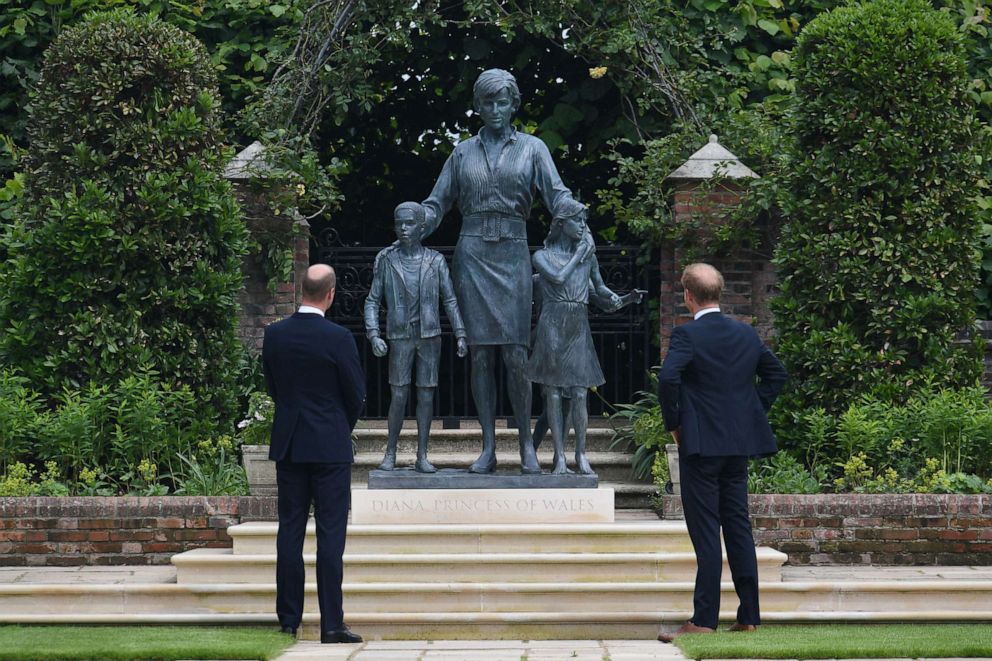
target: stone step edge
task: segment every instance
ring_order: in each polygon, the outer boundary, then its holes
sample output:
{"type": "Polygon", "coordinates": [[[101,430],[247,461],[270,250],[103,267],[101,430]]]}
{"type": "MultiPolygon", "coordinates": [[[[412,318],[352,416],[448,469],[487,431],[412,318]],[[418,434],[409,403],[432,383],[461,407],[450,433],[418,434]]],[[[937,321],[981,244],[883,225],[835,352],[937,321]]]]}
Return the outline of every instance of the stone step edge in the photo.
{"type": "MultiPolygon", "coordinates": [[[[344,563],[367,564],[404,564],[409,565],[446,563],[451,564],[493,565],[538,564],[557,564],[572,563],[579,564],[656,562],[660,563],[695,562],[695,554],[691,552],[671,552],[660,551],[642,553],[632,552],[576,553],[560,552],[546,553],[532,552],[440,553],[368,554],[344,554],[344,563]]],[[[171,557],[172,564],[177,566],[210,565],[275,565],[277,554],[234,554],[231,549],[203,548],[187,551],[171,557]]],[[[757,547],[758,561],[768,564],[777,562],[784,564],[788,558],[786,554],[767,547],[757,547]]],[[[316,553],[303,553],[304,564],[316,564],[316,553]]],[[[726,553],[721,555],[726,562],[726,553]]]]}
{"type": "MultiPolygon", "coordinates": [[[[691,592],[695,589],[693,581],[643,582],[624,583],[608,582],[570,583],[523,583],[501,582],[475,583],[464,582],[434,583],[387,582],[381,583],[343,583],[343,590],[348,593],[407,592],[422,594],[428,589],[435,593],[463,593],[506,592],[529,593],[648,592],[691,592]]],[[[137,583],[117,584],[36,584],[0,584],[0,596],[46,595],[65,596],[88,594],[156,594],[166,596],[185,593],[202,594],[229,594],[233,593],[274,594],[277,587],[272,583],[216,584],[137,583]]],[[[992,581],[798,581],[761,583],[760,588],[763,593],[912,593],[945,592],[956,593],[989,592],[992,597],[992,581]]],[[[721,592],[734,593],[734,587],[731,582],[721,582],[721,592]]],[[[306,583],[305,589],[308,593],[317,591],[317,583],[306,583]]]]}
{"type": "MultiPolygon", "coordinates": [[[[683,622],[692,615],[690,611],[549,613],[549,612],[516,612],[499,613],[432,613],[426,612],[372,613],[350,612],[345,616],[351,627],[360,633],[359,625],[443,625],[478,624],[482,625],[579,623],[592,625],[603,624],[662,624],[683,622]]],[[[276,614],[198,613],[167,614],[73,613],[61,614],[0,615],[0,624],[211,624],[278,625],[276,614]]],[[[992,610],[951,611],[938,610],[913,612],[877,611],[762,612],[763,622],[789,623],[794,622],[947,622],[951,621],[992,622],[992,610]]],[[[319,613],[304,613],[303,625],[319,625],[319,613]]],[[[720,621],[732,623],[737,615],[734,611],[720,612],[720,621]]]]}
{"type": "MultiPolygon", "coordinates": [[[[432,428],[430,432],[430,439],[452,439],[479,438],[481,443],[481,429],[477,428],[441,429],[432,428]]],[[[388,434],[388,429],[384,427],[356,427],[353,431],[353,435],[359,439],[368,438],[385,438],[388,434]]],[[[416,439],[418,434],[415,419],[406,419],[400,433],[400,438],[416,439]]],[[[607,427],[588,427],[586,434],[587,439],[591,437],[612,437],[615,433],[614,429],[607,427]]],[[[519,440],[519,435],[516,429],[502,428],[496,428],[495,433],[496,440],[505,439],[519,440]]],[[[574,431],[569,433],[568,439],[574,439],[574,431]]],[[[546,435],[545,443],[551,438],[546,435]]]]}
{"type": "MultiPolygon", "coordinates": [[[[659,521],[637,522],[550,524],[381,524],[349,524],[347,530],[348,536],[419,535],[509,535],[528,534],[544,536],[559,535],[565,536],[632,535],[672,535],[683,536],[688,534],[683,520],[659,521]]],[[[251,521],[227,527],[227,534],[232,537],[274,536],[278,528],[278,521],[251,521]]],[[[306,532],[315,534],[315,521],[309,519],[306,532]]]]}
{"type": "MultiPolygon", "coordinates": [[[[587,458],[595,470],[597,465],[622,466],[630,467],[633,453],[591,451],[586,453],[587,458]]],[[[478,452],[456,452],[434,451],[429,450],[428,457],[432,463],[471,465],[479,456],[478,452]]],[[[356,452],[354,456],[355,464],[363,466],[368,465],[378,465],[383,459],[383,452],[356,452]]],[[[554,452],[541,449],[537,454],[538,458],[546,464],[550,464],[554,452]]],[[[416,458],[416,453],[398,452],[397,461],[412,460],[416,458]]],[[[574,462],[574,452],[570,453],[566,452],[566,458],[570,466],[574,462]]]]}

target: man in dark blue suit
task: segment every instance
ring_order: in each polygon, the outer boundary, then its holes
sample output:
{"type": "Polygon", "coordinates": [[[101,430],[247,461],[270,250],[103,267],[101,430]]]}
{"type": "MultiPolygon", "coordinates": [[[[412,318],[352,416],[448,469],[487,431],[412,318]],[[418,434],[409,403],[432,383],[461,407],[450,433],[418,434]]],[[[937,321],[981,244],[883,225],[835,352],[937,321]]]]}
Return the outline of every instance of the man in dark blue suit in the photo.
{"type": "Polygon", "coordinates": [[[353,454],[351,435],[365,401],[365,379],[352,333],[323,317],[335,297],[335,273],[328,265],[311,265],[302,284],[303,303],[296,314],[266,327],[263,348],[263,366],[268,391],[276,404],[269,456],[276,463],[278,489],[277,580],[276,612],[283,632],[294,634],[302,621],[305,581],[305,568],[302,554],[310,507],[312,503],[316,522],[318,599],[321,616],[321,642],[326,643],[358,643],[363,639],[349,630],[343,621],[342,592],[343,560],[350,495],[353,454]]]}
{"type": "Polygon", "coordinates": [[[787,380],[786,370],[752,327],[722,314],[718,306],[724,277],[708,264],[691,264],[682,275],[685,303],[695,320],[673,329],[667,355],[659,375],[659,398],[665,424],[679,446],[679,465],[684,516],[697,559],[693,617],[677,631],[658,636],[664,643],[683,633],[714,633],[718,623],[722,561],[720,530],[722,526],[728,562],[740,604],[732,631],[753,631],[760,623],[757,564],[748,511],[748,458],[773,455],[778,449],[766,415],[787,380]]]}

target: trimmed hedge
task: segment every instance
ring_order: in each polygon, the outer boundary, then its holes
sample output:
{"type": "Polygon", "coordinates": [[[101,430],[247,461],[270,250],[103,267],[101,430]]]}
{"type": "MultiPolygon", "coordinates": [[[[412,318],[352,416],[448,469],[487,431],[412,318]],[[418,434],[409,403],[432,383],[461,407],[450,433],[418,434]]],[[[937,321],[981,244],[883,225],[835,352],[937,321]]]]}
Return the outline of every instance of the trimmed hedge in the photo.
{"type": "Polygon", "coordinates": [[[61,34],[47,51],[32,105],[29,129],[31,148],[26,161],[26,190],[15,222],[2,241],[9,257],[2,270],[4,289],[0,294],[0,353],[5,363],[21,371],[34,389],[53,402],[63,389],[79,389],[95,384],[113,387],[131,374],[149,372],[169,388],[189,387],[197,399],[202,420],[228,425],[234,421],[239,347],[235,336],[241,260],[247,240],[237,204],[221,172],[225,160],[215,77],[206,51],[195,38],[152,17],[121,10],[92,16],[61,34]]]}
{"type": "Polygon", "coordinates": [[[976,190],[981,134],[975,116],[961,39],[952,19],[923,0],[877,0],[832,10],[810,23],[799,36],[795,59],[798,82],[794,124],[799,149],[791,178],[792,207],[775,256],[781,280],[781,294],[773,303],[781,355],[793,376],[792,384],[778,406],[779,427],[785,440],[798,441],[797,418],[816,407],[835,415],[862,394],[899,403],[919,389],[975,385],[982,369],[977,344],[955,344],[956,336],[974,325],[974,294],[978,267],[976,190]]]}

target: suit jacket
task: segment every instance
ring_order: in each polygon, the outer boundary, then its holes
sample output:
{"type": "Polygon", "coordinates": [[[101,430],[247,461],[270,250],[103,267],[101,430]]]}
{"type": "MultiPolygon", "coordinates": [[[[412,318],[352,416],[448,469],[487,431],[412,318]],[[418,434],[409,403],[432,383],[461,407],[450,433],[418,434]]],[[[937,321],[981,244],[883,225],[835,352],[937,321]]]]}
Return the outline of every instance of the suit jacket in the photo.
{"type": "Polygon", "coordinates": [[[301,463],[353,463],[351,433],[365,403],[365,379],[355,341],[351,332],[319,315],[299,312],[266,327],[262,354],[264,373],[268,391],[275,403],[274,423],[272,428],[269,458],[275,461],[286,460],[301,463]]]}
{"type": "Polygon", "coordinates": [[[673,330],[667,355],[659,374],[658,394],[667,430],[681,429],[681,452],[686,455],[767,457],[777,451],[776,441],[767,420],[767,413],[788,379],[786,370],[780,361],[760,339],[753,327],[714,311],[673,330]]]}
{"type": "MultiPolygon", "coordinates": [[[[379,309],[383,298],[387,307],[386,334],[387,339],[410,339],[410,314],[399,248],[390,246],[378,254],[374,264],[373,282],[364,306],[364,316],[367,335],[370,339],[379,336],[379,309]]],[[[456,338],[466,338],[465,327],[458,307],[448,267],[443,257],[439,252],[425,248],[419,276],[419,293],[420,338],[440,336],[439,299],[443,302],[456,338]]]]}

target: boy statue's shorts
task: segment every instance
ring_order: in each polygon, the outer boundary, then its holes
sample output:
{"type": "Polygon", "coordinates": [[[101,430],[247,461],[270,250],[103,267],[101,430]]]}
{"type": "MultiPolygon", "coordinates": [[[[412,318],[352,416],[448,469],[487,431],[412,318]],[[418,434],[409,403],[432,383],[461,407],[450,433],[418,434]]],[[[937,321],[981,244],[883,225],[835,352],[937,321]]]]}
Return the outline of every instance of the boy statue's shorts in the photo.
{"type": "Polygon", "coordinates": [[[389,341],[389,382],[391,386],[402,386],[409,385],[411,381],[411,373],[414,366],[414,359],[416,355],[416,379],[415,386],[420,387],[437,387],[441,347],[441,336],[425,338],[393,339],[389,341]]]}

